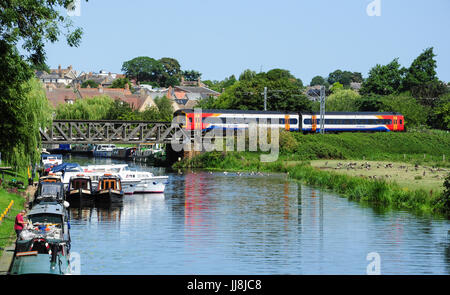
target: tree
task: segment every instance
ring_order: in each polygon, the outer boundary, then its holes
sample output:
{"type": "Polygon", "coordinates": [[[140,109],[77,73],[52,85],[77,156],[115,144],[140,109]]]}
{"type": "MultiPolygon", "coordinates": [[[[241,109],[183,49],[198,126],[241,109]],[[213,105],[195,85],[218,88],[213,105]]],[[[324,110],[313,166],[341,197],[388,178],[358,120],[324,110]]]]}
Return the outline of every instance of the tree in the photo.
{"type": "Polygon", "coordinates": [[[382,97],[383,106],[380,111],[391,112],[396,112],[400,113],[404,115],[405,121],[406,126],[417,126],[426,125],[427,117],[430,112],[429,108],[422,105],[408,92],[406,92],[399,94],[394,94],[382,97]]]}
{"type": "Polygon", "coordinates": [[[128,83],[129,89],[133,88],[132,87],[132,85],[128,78],[124,77],[125,78],[118,78],[113,81],[110,87],[111,88],[120,88],[124,89],[128,83]]]}
{"type": "Polygon", "coordinates": [[[341,83],[345,88],[349,87],[351,82],[360,82],[361,79],[362,81],[362,77],[361,73],[353,72],[355,73],[348,71],[337,70],[331,73],[330,73],[327,79],[328,83],[331,85],[337,82],[341,83]]]}
{"type": "Polygon", "coordinates": [[[402,84],[402,80],[404,75],[404,71],[398,61],[398,57],[386,65],[380,65],[378,64],[370,70],[368,78],[363,82],[360,92],[363,94],[368,94],[389,95],[398,92],[402,84]]]}
{"type": "Polygon", "coordinates": [[[159,82],[163,74],[164,68],[161,62],[150,57],[142,56],[141,57],[137,57],[123,63],[122,67],[122,71],[125,73],[128,78],[135,79],[139,82],[146,81],[159,82]]]}
{"type": "Polygon", "coordinates": [[[87,80],[85,81],[81,84],[81,88],[88,88],[88,86],[91,88],[96,88],[100,85],[99,84],[92,80],[87,80]]]}
{"type": "Polygon", "coordinates": [[[186,81],[196,81],[200,78],[202,74],[200,72],[193,70],[189,70],[187,71],[183,71],[183,76],[186,81]]]}
{"type": "Polygon", "coordinates": [[[403,90],[410,90],[413,94],[419,94],[421,90],[426,87],[430,87],[433,88],[433,85],[438,84],[439,81],[436,75],[436,62],[434,58],[433,47],[427,49],[414,60],[411,65],[407,70],[406,75],[403,82],[403,90]]]}
{"type": "Polygon", "coordinates": [[[163,68],[163,71],[159,84],[164,87],[179,85],[180,80],[182,71],[179,63],[176,59],[172,58],[164,57],[166,58],[162,58],[158,61],[162,64],[163,68]]]}
{"type": "Polygon", "coordinates": [[[328,81],[327,83],[326,80],[321,76],[317,76],[313,77],[310,83],[310,86],[314,86],[319,85],[324,86],[328,85],[328,81]]]}
{"type": "Polygon", "coordinates": [[[39,157],[36,148],[39,144],[39,140],[35,140],[39,135],[39,129],[46,120],[44,116],[49,115],[39,108],[28,108],[36,106],[30,100],[34,99],[33,85],[28,84],[33,77],[32,69],[40,67],[44,64],[46,59],[44,45],[48,42],[55,43],[63,33],[69,46],[78,46],[81,40],[82,32],[81,28],[74,29],[69,19],[64,16],[64,9],[68,8],[72,1],[66,0],[29,0],[25,1],[0,1],[0,68],[2,69],[0,77],[0,123],[2,127],[0,131],[0,151],[4,160],[18,167],[37,161],[39,157]],[[24,52],[19,54],[17,48],[18,43],[22,45],[24,52]]]}
{"type": "Polygon", "coordinates": [[[158,109],[160,115],[159,118],[162,121],[170,122],[173,118],[173,114],[174,112],[171,101],[165,96],[161,97],[159,97],[155,99],[155,103],[158,109]]]}
{"type": "Polygon", "coordinates": [[[348,89],[344,89],[340,88],[341,89],[335,89],[331,95],[327,97],[326,104],[326,111],[335,111],[354,112],[358,110],[356,103],[360,96],[356,91],[348,89]]]}
{"type": "Polygon", "coordinates": [[[101,120],[110,119],[113,117],[109,117],[111,113],[111,109],[114,105],[115,101],[110,97],[105,95],[89,98],[76,100],[73,104],[63,104],[58,106],[56,110],[56,119],[64,119],[87,120],[101,120]]]}
{"type": "Polygon", "coordinates": [[[311,110],[311,103],[302,92],[301,80],[296,78],[287,71],[279,69],[275,69],[265,73],[264,72],[256,74],[246,71],[240,76],[241,79],[225,90],[218,98],[206,100],[202,104],[212,108],[251,110],[264,110],[264,100],[263,91],[266,86],[268,90],[267,95],[267,110],[294,111],[311,110]]]}
{"type": "Polygon", "coordinates": [[[246,70],[242,73],[241,74],[239,77],[239,81],[248,80],[252,80],[257,74],[256,72],[249,69],[246,70]]]}

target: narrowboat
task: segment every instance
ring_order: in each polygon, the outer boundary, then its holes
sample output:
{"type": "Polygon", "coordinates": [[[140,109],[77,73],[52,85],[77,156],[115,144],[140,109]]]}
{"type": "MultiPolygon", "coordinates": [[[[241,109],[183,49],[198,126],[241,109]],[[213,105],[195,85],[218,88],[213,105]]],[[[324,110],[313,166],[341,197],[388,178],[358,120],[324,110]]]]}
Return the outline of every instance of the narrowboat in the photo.
{"type": "Polygon", "coordinates": [[[23,240],[17,241],[13,260],[8,272],[11,275],[27,275],[34,274],[57,275],[65,275],[72,274],[70,260],[69,247],[66,242],[60,241],[50,240],[43,237],[37,237],[29,240],[23,240]]]}
{"type": "Polygon", "coordinates": [[[124,193],[122,189],[121,180],[119,176],[110,174],[105,174],[99,178],[98,185],[96,190],[95,197],[96,202],[122,202],[124,193]]]}
{"type": "Polygon", "coordinates": [[[70,178],[66,195],[66,200],[71,204],[76,204],[86,202],[94,202],[94,196],[91,177],[83,174],[79,174],[70,178]]]}
{"type": "Polygon", "coordinates": [[[60,182],[40,182],[36,191],[32,205],[33,206],[37,204],[50,203],[57,203],[62,204],[65,200],[65,195],[64,184],[60,182]]]}
{"type": "Polygon", "coordinates": [[[108,158],[112,156],[112,154],[113,150],[117,147],[113,144],[99,144],[94,146],[93,155],[95,157],[108,157],[108,158]]]}

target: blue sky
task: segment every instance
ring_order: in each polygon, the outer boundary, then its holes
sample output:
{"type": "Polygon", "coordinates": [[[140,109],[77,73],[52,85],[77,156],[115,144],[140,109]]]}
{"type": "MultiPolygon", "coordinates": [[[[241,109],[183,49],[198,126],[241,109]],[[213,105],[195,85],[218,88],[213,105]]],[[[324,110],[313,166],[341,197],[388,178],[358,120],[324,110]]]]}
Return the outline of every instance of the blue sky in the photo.
{"type": "Polygon", "coordinates": [[[257,0],[172,0],[160,1],[138,0],[90,0],[86,3],[82,0],[81,15],[72,17],[75,25],[83,27],[84,35],[80,48],[71,48],[63,41],[47,46],[47,62],[51,68],[72,66],[77,70],[97,72],[102,69],[112,72],[121,72],[122,63],[137,56],[148,56],[158,59],[162,57],[173,57],[179,61],[183,70],[195,69],[203,74],[201,79],[220,80],[233,74],[237,76],[246,69],[267,71],[273,68],[287,69],[307,85],[315,75],[325,76],[337,69],[361,72],[365,78],[370,68],[377,64],[386,64],[397,57],[403,66],[408,66],[426,48],[433,47],[436,55],[438,77],[444,81],[450,81],[450,0],[381,0],[381,16],[368,16],[366,8],[373,0],[281,0],[275,1],[257,0]]]}

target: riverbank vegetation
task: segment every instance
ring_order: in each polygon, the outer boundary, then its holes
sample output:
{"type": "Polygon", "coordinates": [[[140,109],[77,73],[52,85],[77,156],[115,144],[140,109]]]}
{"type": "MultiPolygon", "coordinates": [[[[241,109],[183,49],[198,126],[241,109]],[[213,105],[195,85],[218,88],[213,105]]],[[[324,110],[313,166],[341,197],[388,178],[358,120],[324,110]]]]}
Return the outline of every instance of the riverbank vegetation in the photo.
{"type": "Polygon", "coordinates": [[[24,209],[25,198],[21,196],[14,193],[9,193],[4,189],[0,187],[0,211],[3,212],[7,208],[11,201],[14,201],[13,205],[8,213],[0,223],[0,256],[2,255],[3,249],[14,241],[16,237],[16,234],[14,230],[15,217],[20,211],[24,209]]]}
{"type": "Polygon", "coordinates": [[[261,152],[226,152],[216,151],[201,154],[174,164],[174,169],[191,168],[214,169],[230,171],[257,171],[289,173],[292,178],[300,180],[310,185],[315,185],[332,190],[352,200],[425,212],[446,214],[450,213],[448,190],[444,185],[444,177],[448,182],[449,165],[448,160],[450,148],[450,134],[440,131],[428,132],[390,133],[376,133],[372,134],[352,133],[316,135],[305,135],[298,133],[280,132],[280,154],[277,161],[265,163],[260,161],[261,152]],[[400,173],[394,172],[386,173],[383,178],[372,177],[379,174],[381,170],[377,171],[376,164],[387,165],[386,169],[401,169],[404,174],[408,166],[412,171],[410,176],[414,178],[413,185],[407,185],[391,175],[400,173]],[[425,172],[434,175],[429,169],[434,169],[440,179],[425,177],[416,177],[415,167],[421,175],[425,172]],[[346,173],[349,162],[353,163],[356,159],[359,164],[354,175],[346,173]],[[326,162],[330,169],[320,169],[326,162]],[[340,165],[336,164],[341,162],[341,168],[335,169],[340,165]],[[372,167],[367,170],[367,164],[372,167]]]}

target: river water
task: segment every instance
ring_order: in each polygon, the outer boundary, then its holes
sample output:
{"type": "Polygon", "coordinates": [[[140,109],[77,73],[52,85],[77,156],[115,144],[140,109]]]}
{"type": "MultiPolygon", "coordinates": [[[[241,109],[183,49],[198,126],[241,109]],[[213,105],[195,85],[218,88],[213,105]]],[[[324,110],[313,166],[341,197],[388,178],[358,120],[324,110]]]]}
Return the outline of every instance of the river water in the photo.
{"type": "MultiPolygon", "coordinates": [[[[72,252],[80,253],[81,265],[81,274],[172,275],[237,274],[366,274],[369,265],[376,264],[376,269],[382,274],[450,274],[450,224],[448,220],[417,216],[401,211],[386,211],[363,206],[332,193],[302,185],[279,174],[259,175],[199,171],[167,172],[162,168],[136,166],[140,169],[150,171],[157,175],[170,175],[169,181],[164,194],[154,194],[125,196],[123,206],[114,208],[70,208],[71,222],[72,252]]],[[[72,157],[64,160],[81,163],[112,163],[110,159],[94,159],[72,157]]]]}

